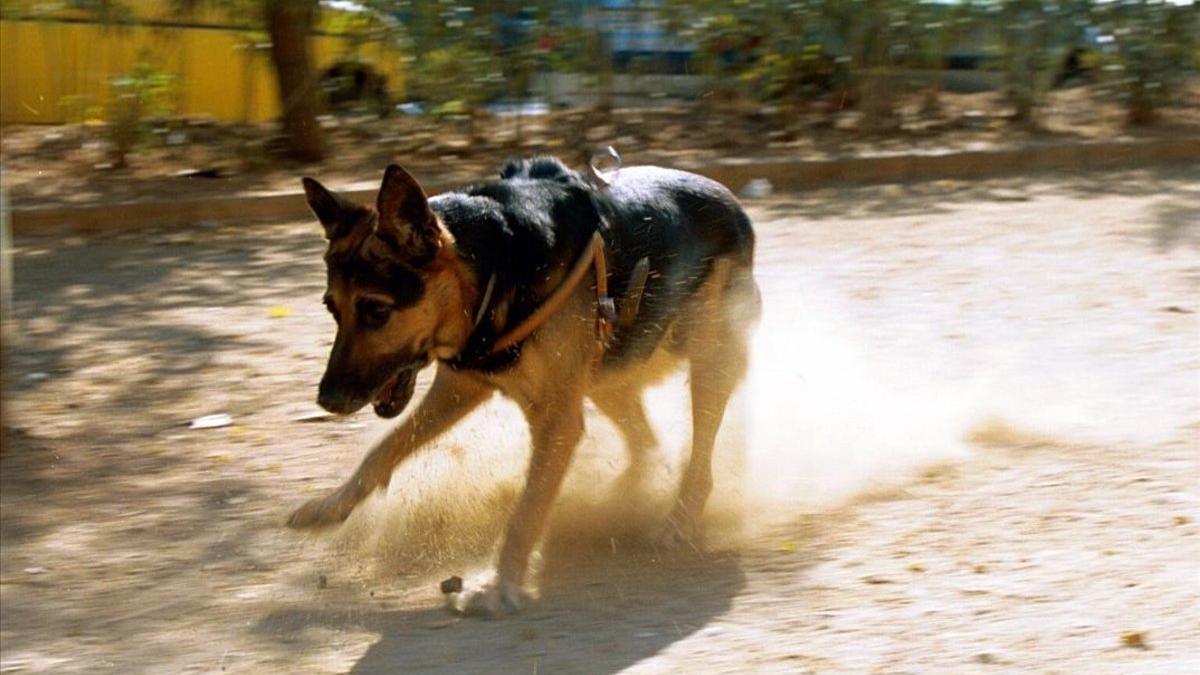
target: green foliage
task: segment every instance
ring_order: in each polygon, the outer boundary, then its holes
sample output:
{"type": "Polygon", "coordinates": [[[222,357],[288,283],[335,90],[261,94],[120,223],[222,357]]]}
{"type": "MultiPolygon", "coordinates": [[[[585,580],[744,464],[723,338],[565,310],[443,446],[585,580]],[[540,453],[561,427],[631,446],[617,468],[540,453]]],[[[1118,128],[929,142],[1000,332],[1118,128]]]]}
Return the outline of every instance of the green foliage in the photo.
{"type": "Polygon", "coordinates": [[[820,45],[812,44],[795,53],[766,52],[738,75],[742,90],[749,93],[753,100],[764,102],[784,102],[816,97],[833,90],[844,89],[849,83],[848,72],[835,58],[823,52],[820,45]]]}
{"type": "Polygon", "coordinates": [[[935,74],[953,49],[975,54],[1004,74],[1004,92],[1018,122],[1032,123],[1048,89],[1060,78],[1068,55],[1073,53],[1085,70],[1103,62],[1115,92],[1129,105],[1131,121],[1149,121],[1156,109],[1170,100],[1182,81],[1200,67],[1200,12],[1195,5],[1179,5],[1161,0],[966,0],[950,3],[910,0],[667,0],[666,6],[681,34],[697,46],[703,71],[740,94],[762,102],[821,94],[814,82],[834,82],[852,92],[869,117],[888,117],[895,98],[910,85],[897,77],[899,69],[928,69],[936,72],[928,86],[936,93],[940,80],[935,74]],[[832,58],[837,59],[839,78],[816,77],[832,58]],[[1094,40],[1097,29],[1115,38],[1107,48],[1094,40]]]}
{"type": "Polygon", "coordinates": [[[987,23],[993,27],[991,33],[998,36],[999,65],[1005,75],[1005,96],[1013,106],[1013,119],[1020,123],[1033,124],[1036,109],[1041,103],[1053,80],[1060,43],[1074,11],[1082,5],[1046,0],[998,0],[984,4],[983,9],[988,12],[987,23]]]}
{"type": "MultiPolygon", "coordinates": [[[[890,119],[899,97],[918,88],[930,93],[928,111],[934,111],[946,56],[955,51],[979,56],[1004,75],[1005,93],[1019,122],[1033,122],[1048,89],[1059,80],[1068,54],[1088,72],[1103,72],[1112,92],[1128,105],[1132,121],[1146,121],[1172,97],[1185,77],[1200,65],[1197,5],[1177,6],[1165,0],[710,0],[647,0],[614,10],[594,1],[530,0],[360,0],[373,11],[327,13],[322,29],[394,39],[408,55],[409,94],[440,114],[468,114],[490,100],[527,97],[537,72],[572,71],[590,76],[604,101],[614,79],[605,33],[617,15],[640,14],[693,51],[694,72],[708,76],[717,91],[745,101],[787,105],[833,94],[860,107],[870,119],[890,119]],[[1082,38],[1088,32],[1114,36],[1106,46],[1082,38]],[[912,69],[930,73],[924,81],[913,81],[912,69]]],[[[257,17],[260,0],[169,0],[182,8],[198,5],[219,6],[257,17]]],[[[120,0],[75,0],[77,5],[98,13],[121,14],[120,0]]],[[[5,9],[38,5],[37,0],[0,0],[5,9]]],[[[643,72],[638,63],[632,63],[629,72],[643,72]]]]}
{"type": "Polygon", "coordinates": [[[102,118],[105,109],[89,96],[82,94],[66,95],[60,99],[59,105],[68,124],[81,125],[91,123],[102,118]]]}
{"type": "Polygon", "coordinates": [[[1114,93],[1127,107],[1129,123],[1144,124],[1154,121],[1158,109],[1170,102],[1184,80],[1196,71],[1200,42],[1200,17],[1195,6],[1177,6],[1158,0],[1115,0],[1093,6],[1093,16],[1098,24],[1113,37],[1113,52],[1104,57],[1106,81],[1114,93]]]}
{"type": "Polygon", "coordinates": [[[139,61],[130,72],[114,79],[110,84],[111,98],[104,110],[104,117],[113,151],[114,164],[118,167],[125,166],[127,156],[139,145],[152,137],[153,122],[162,120],[174,112],[175,80],[173,75],[149,63],[139,61]]]}
{"type": "Polygon", "coordinates": [[[553,19],[561,4],[550,0],[528,0],[524,2],[509,0],[476,1],[446,0],[371,0],[367,4],[383,15],[403,17],[403,23],[396,25],[397,39],[410,56],[408,67],[411,95],[427,103],[435,111],[446,114],[469,113],[483,103],[505,96],[520,97],[527,95],[532,74],[538,70],[569,69],[579,62],[569,63],[583,53],[580,27],[570,22],[553,19]],[[547,42],[567,47],[550,52],[540,46],[547,42]]]}
{"type": "Polygon", "coordinates": [[[118,0],[71,0],[67,2],[57,2],[50,0],[0,0],[0,17],[18,16],[23,17],[54,16],[73,13],[83,13],[104,22],[113,24],[131,22],[134,18],[134,13],[131,7],[118,0]]]}
{"type": "Polygon", "coordinates": [[[744,0],[732,2],[675,0],[667,5],[683,35],[698,46],[703,70],[726,84],[736,81],[739,94],[764,102],[809,98],[835,91],[851,91],[871,117],[889,117],[902,82],[895,74],[899,67],[940,67],[944,53],[962,36],[973,17],[969,3],[954,6],[906,0],[744,0]]]}
{"type": "Polygon", "coordinates": [[[668,0],[665,10],[668,22],[684,40],[694,44],[700,72],[715,79],[718,86],[754,100],[775,100],[789,96],[794,92],[793,84],[803,79],[797,69],[814,67],[812,57],[820,51],[811,48],[804,33],[811,3],[758,0],[737,0],[733,2],[668,0]]]}
{"type": "Polygon", "coordinates": [[[482,103],[492,98],[502,90],[503,76],[490,54],[460,42],[426,52],[413,62],[411,71],[410,88],[414,95],[427,103],[436,115],[456,115],[469,113],[482,103]]]}

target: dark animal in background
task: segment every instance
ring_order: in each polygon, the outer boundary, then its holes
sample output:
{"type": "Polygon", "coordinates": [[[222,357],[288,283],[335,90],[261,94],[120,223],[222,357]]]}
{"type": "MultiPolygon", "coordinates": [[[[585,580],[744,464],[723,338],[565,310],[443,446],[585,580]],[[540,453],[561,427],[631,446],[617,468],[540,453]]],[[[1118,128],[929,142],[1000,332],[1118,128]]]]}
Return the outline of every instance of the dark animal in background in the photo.
{"type": "Polygon", "coordinates": [[[754,236],[750,222],[733,195],[720,184],[695,174],[655,167],[627,167],[614,172],[599,186],[550,157],[509,162],[499,179],[428,198],[415,179],[400,166],[388,166],[374,208],[352,203],[307,178],[303,181],[309,204],[325,228],[328,283],[325,302],[337,323],[337,334],[319,390],[319,404],[335,413],[351,413],[370,403],[383,418],[399,415],[412,396],[418,371],[437,362],[433,386],[410,416],[367,455],[353,475],[338,490],[302,505],[289,519],[294,528],[343,522],[362,499],[388,484],[396,464],[437,437],[498,391],[520,405],[530,427],[533,450],[526,484],[500,545],[493,576],[454,595],[459,612],[491,614],[518,606],[530,555],[538,540],[583,429],[583,401],[588,397],[623,430],[631,463],[623,479],[637,476],[655,439],[642,404],[642,390],[678,366],[689,367],[693,425],[692,451],[660,540],[669,546],[692,540],[713,483],[711,454],[727,401],[747,369],[747,332],[760,313],[760,296],[752,275],[754,236]],[[597,339],[597,313],[605,285],[618,306],[615,329],[607,339],[597,339]],[[625,311],[634,295],[641,297],[635,311],[625,311]]]}
{"type": "Polygon", "coordinates": [[[333,64],[322,73],[321,86],[330,108],[337,111],[364,108],[386,118],[391,112],[391,100],[388,92],[386,75],[380,73],[368,64],[352,60],[344,60],[333,64]]]}

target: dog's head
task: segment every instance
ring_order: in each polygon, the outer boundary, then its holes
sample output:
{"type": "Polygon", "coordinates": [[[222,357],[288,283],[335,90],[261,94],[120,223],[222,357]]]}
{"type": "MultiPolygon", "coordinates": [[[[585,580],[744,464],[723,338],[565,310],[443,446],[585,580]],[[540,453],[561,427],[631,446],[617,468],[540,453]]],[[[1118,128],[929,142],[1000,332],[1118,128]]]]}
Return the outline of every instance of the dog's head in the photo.
{"type": "Polygon", "coordinates": [[[388,166],[374,208],[358,205],[330,191],[309,177],[302,180],[310,207],[324,226],[326,238],[327,289],[323,300],[337,324],[337,333],[319,390],[318,403],[328,411],[343,414],[353,413],[371,401],[378,416],[389,418],[398,415],[412,398],[417,373],[436,358],[453,356],[467,339],[470,328],[463,300],[468,279],[454,250],[454,242],[430,208],[426,195],[413,177],[400,166],[388,166]]]}

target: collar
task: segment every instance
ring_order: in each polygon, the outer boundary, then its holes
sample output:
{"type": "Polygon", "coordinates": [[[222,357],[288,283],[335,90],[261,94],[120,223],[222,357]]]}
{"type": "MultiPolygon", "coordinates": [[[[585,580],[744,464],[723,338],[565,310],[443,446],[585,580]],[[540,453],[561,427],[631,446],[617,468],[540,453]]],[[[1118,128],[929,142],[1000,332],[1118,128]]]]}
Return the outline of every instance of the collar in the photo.
{"type": "Polygon", "coordinates": [[[496,281],[496,275],[494,272],[489,278],[482,301],[475,315],[471,330],[473,333],[481,323],[490,304],[496,281]]]}

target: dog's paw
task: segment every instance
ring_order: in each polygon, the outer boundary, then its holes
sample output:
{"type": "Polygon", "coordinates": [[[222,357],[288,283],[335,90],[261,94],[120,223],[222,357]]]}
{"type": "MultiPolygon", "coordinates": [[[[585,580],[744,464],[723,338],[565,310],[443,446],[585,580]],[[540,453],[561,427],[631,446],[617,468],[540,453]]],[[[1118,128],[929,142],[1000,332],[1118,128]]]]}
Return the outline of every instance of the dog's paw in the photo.
{"type": "Polygon", "coordinates": [[[359,501],[353,498],[341,488],[325,496],[312,499],[305,503],[291,514],[287,522],[288,526],[292,528],[315,528],[326,527],[339,524],[346,520],[359,501]]]}
{"type": "Polygon", "coordinates": [[[691,549],[697,548],[700,542],[700,532],[695,519],[674,511],[668,518],[654,539],[654,543],[657,547],[668,550],[691,549]]]}
{"type": "Polygon", "coordinates": [[[451,608],[457,613],[468,616],[479,616],[485,618],[493,618],[505,613],[514,613],[518,611],[526,598],[519,584],[508,581],[493,573],[485,576],[460,592],[453,595],[450,601],[451,608]]]}

